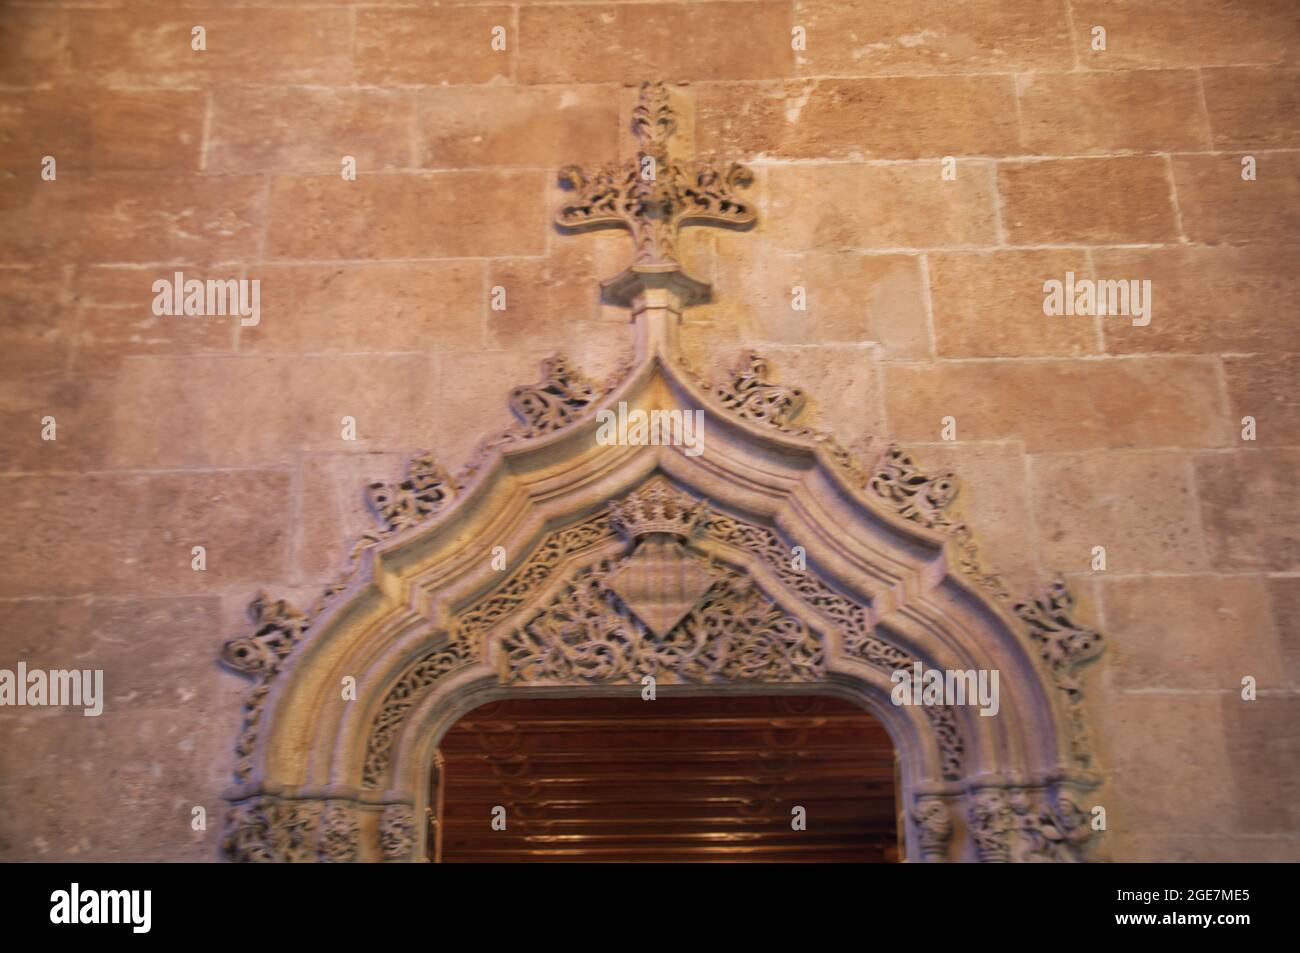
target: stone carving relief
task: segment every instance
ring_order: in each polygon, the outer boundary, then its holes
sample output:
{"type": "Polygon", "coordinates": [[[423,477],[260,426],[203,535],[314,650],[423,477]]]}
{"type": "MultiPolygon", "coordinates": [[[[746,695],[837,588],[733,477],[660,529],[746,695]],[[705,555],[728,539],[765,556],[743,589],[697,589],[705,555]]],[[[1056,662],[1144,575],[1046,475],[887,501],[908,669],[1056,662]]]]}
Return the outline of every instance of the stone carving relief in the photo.
{"type": "Polygon", "coordinates": [[[735,368],[729,378],[713,388],[712,393],[722,407],[742,418],[785,430],[803,408],[807,396],[801,389],[780,385],[769,380],[769,363],[754,352],[749,352],[735,368]]]}
{"type": "Polygon", "coordinates": [[[234,804],[228,816],[222,851],[229,859],[242,862],[351,862],[356,860],[359,852],[358,831],[352,803],[342,800],[323,801],[316,799],[291,800],[263,794],[234,804]]]}
{"type": "Polygon", "coordinates": [[[1087,731],[1082,709],[1083,695],[1081,683],[1075,674],[1077,668],[1096,658],[1103,650],[1104,642],[1100,633],[1077,624],[1072,619],[1074,600],[1063,581],[1057,580],[1036,598],[1015,605],[1016,614],[1027,623],[1029,636],[1038,644],[1041,658],[1059,689],[1064,693],[1070,710],[1072,752],[1076,760],[1086,765],[1091,762],[1087,731]]]}
{"type": "Polygon", "coordinates": [[[223,663],[235,671],[254,678],[255,684],[244,701],[242,726],[236,749],[235,780],[242,782],[251,778],[253,756],[264,703],[272,682],[281,665],[302,638],[310,624],[306,616],[284,600],[274,600],[261,592],[249,605],[249,613],[254,625],[253,633],[225,642],[221,656],[223,663]]]}
{"type": "Polygon", "coordinates": [[[455,485],[450,477],[438,463],[431,452],[416,457],[409,463],[407,479],[394,484],[379,482],[371,483],[367,489],[371,507],[383,525],[385,535],[420,525],[445,507],[455,495],[455,485]]]}
{"type": "MultiPolygon", "coordinates": [[[[378,788],[386,771],[392,742],[411,706],[442,677],[485,656],[484,636],[493,625],[525,604],[552,576],[553,567],[569,556],[614,537],[615,531],[629,540],[646,539],[662,534],[685,537],[699,533],[759,557],[793,594],[841,631],[847,652],[887,673],[912,666],[917,660],[871,632],[866,609],[830,589],[815,574],[792,569],[789,548],[773,531],[709,510],[706,505],[656,479],[622,500],[611,502],[608,511],[548,537],[529,560],[496,591],[458,617],[448,642],[413,665],[390,693],[374,723],[368,743],[364,786],[378,788]]],[[[563,642],[551,644],[534,632],[516,632],[503,643],[506,656],[519,662],[502,675],[507,681],[574,682],[616,679],[637,680],[646,673],[663,679],[666,669],[640,668],[627,664],[630,657],[645,666],[658,663],[658,650],[669,651],[669,660],[679,659],[675,641],[649,647],[643,659],[640,638],[656,636],[607,584],[630,560],[626,558],[592,569],[589,589],[575,583],[565,591],[566,605],[552,608],[551,623],[572,637],[576,619],[616,621],[625,627],[614,634],[578,649],[563,642]],[[627,616],[602,616],[610,605],[627,616]]],[[[710,586],[701,596],[709,612],[699,611],[676,628],[695,632],[734,616],[736,606],[757,607],[734,573],[711,570],[710,586]]],[[[932,705],[924,709],[939,742],[945,779],[960,777],[964,746],[952,710],[932,705]]],[[[789,671],[807,674],[816,671],[802,652],[795,652],[789,671]]],[[[706,681],[702,659],[677,676],[686,681],[706,681]]],[[[749,663],[772,680],[785,663],[771,661],[749,663]]],[[[761,640],[754,645],[778,648],[761,640]]]]}
{"type": "Polygon", "coordinates": [[[569,583],[554,603],[504,638],[500,647],[502,680],[566,684],[583,681],[638,681],[648,674],[663,682],[812,682],[823,676],[825,659],[821,638],[779,608],[751,582],[736,573],[717,569],[714,582],[694,609],[663,638],[658,637],[624,605],[607,584],[616,567],[608,562],[585,571],[569,583]]]}
{"type": "Polygon", "coordinates": [[[935,797],[924,797],[919,799],[912,813],[912,819],[918,828],[920,849],[924,859],[931,862],[947,856],[953,826],[951,811],[942,799],[935,797]]]}
{"type": "MultiPolygon", "coordinates": [[[[888,674],[922,661],[883,623],[873,626],[868,609],[812,571],[791,566],[791,544],[769,526],[739,518],[748,505],[704,500],[680,490],[660,472],[620,499],[583,498],[571,523],[553,529],[491,589],[454,612],[417,660],[382,685],[365,742],[357,796],[320,798],[263,784],[252,770],[266,698],[300,646],[330,603],[359,582],[369,549],[407,533],[436,541],[443,515],[474,497],[481,472],[503,453],[528,459],[529,448],[589,420],[636,368],[629,360],[601,383],[590,380],[562,355],[543,362],[541,380],[509,392],[516,425],[483,441],[464,467],[450,475],[430,453],[415,457],[400,481],[371,483],[366,493],[379,525],[353,545],[345,570],[307,613],[262,594],[251,603],[252,631],[224,644],[222,662],[254,680],[237,746],[236,781],[248,783],[232,801],[224,843],[227,857],[248,861],[411,859],[420,835],[412,802],[389,803],[406,791],[375,793],[398,775],[392,763],[396,743],[412,711],[453,672],[492,662],[500,686],[635,683],[646,673],[669,683],[824,684],[840,655],[888,674]],[[380,811],[378,839],[360,843],[361,811],[380,811]],[[741,567],[762,565],[761,584],[741,567]],[[799,603],[799,617],[783,609],[799,603]]],[[[975,583],[1008,626],[1018,619],[1051,688],[1064,694],[1074,761],[1088,765],[1078,668],[1102,651],[1101,635],[1073,622],[1073,601],[1061,583],[1034,599],[1013,604],[1000,579],[983,568],[973,534],[954,512],[960,485],[951,473],[927,474],[906,451],[890,445],[875,465],[866,467],[830,433],[797,424],[807,394],[773,379],[768,361],[751,352],[722,380],[709,383],[684,367],[669,334],[650,335],[641,324],[639,355],[661,359],[653,373],[668,375],[670,386],[695,384],[713,412],[745,421],[728,440],[754,442],[754,426],[766,432],[760,445],[790,448],[772,456],[774,471],[812,446],[862,510],[888,514],[941,536],[915,534],[930,550],[939,573],[955,569],[975,583]]],[[[627,282],[624,291],[676,295],[678,307],[699,301],[709,286],[681,274],[675,244],[680,227],[693,223],[745,228],[756,216],[736,192],[750,183],[747,171],[735,163],[724,169],[676,161],[667,152],[676,121],[664,86],[647,83],[633,118],[641,149],[634,164],[587,173],[571,166],[560,180],[578,195],[557,212],[557,223],[568,231],[617,226],[631,232],[637,252],[629,272],[678,275],[681,283],[627,282]]],[[[953,708],[926,706],[934,746],[925,756],[925,783],[943,778],[943,796],[926,789],[909,813],[922,860],[951,856],[955,818],[965,817],[972,846],[981,860],[1071,860],[1079,858],[1092,833],[1082,812],[1047,781],[1015,774],[1019,788],[967,788],[967,744],[987,758],[977,734],[966,738],[953,708]]],[[[742,471],[727,472],[725,450],[718,485],[742,471]]],[[[665,306],[657,317],[678,320],[679,312],[665,306]]],[[[321,623],[321,633],[332,633],[338,616],[321,623]]],[[[647,304],[636,320],[653,317],[647,304]]]]}
{"type": "Polygon", "coordinates": [[[910,455],[894,445],[886,451],[884,459],[868,482],[868,488],[902,517],[915,521],[928,528],[952,525],[948,510],[958,494],[958,485],[953,474],[946,472],[931,476],[924,473],[917,465],[910,455]]]}
{"type": "Polygon", "coordinates": [[[971,799],[969,819],[978,857],[982,862],[1076,862],[1082,859],[1082,849],[1093,834],[1088,816],[1067,797],[1049,798],[1017,788],[994,788],[978,791],[971,799]]]}
{"type": "Polygon", "coordinates": [[[415,816],[413,808],[409,804],[396,803],[388,805],[384,808],[380,823],[379,836],[382,855],[386,861],[398,861],[410,859],[415,843],[415,816]]]}
{"type": "Polygon", "coordinates": [[[515,573],[495,592],[458,617],[447,644],[421,658],[402,676],[386,698],[369,734],[362,785],[370,790],[378,786],[388,766],[392,742],[398,729],[414,701],[446,674],[484,656],[483,638],[497,621],[520,607],[536,589],[550,579],[557,565],[570,556],[614,536],[608,513],[602,513],[574,526],[548,536],[520,570],[515,573]]]}
{"type": "Polygon", "coordinates": [[[591,382],[564,354],[557,354],[542,362],[542,380],[538,383],[516,387],[509,395],[509,406],[519,422],[505,431],[481,442],[457,480],[462,484],[479,471],[492,452],[515,443],[531,440],[566,428],[594,410],[595,403],[622,383],[634,367],[630,360],[624,360],[602,383],[591,382]]]}
{"type": "Polygon", "coordinates": [[[575,165],[565,167],[559,174],[560,186],[577,194],[558,209],[554,220],[563,230],[578,231],[602,228],[624,228],[631,234],[635,248],[634,265],[677,264],[676,238],[680,229],[689,224],[705,224],[733,228],[747,228],[757,219],[752,206],[737,194],[752,183],[752,174],[744,165],[734,162],[721,169],[711,165],[676,161],[669,155],[669,142],[678,125],[663,83],[646,83],[641,87],[640,100],[633,114],[633,130],[641,146],[634,161],[606,166],[589,173],[575,165]]]}

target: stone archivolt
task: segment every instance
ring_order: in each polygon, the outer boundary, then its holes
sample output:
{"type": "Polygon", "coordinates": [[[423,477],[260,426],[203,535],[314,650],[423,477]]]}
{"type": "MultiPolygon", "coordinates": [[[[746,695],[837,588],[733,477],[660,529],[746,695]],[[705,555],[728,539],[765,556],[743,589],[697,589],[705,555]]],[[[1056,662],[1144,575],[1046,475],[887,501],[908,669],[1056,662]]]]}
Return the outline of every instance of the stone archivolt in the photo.
{"type": "MultiPolygon", "coordinates": [[[[982,566],[972,532],[953,512],[960,486],[950,473],[926,474],[907,453],[891,446],[873,466],[863,466],[831,434],[796,424],[805,393],[773,380],[767,362],[751,352],[722,381],[706,382],[683,366],[675,344],[676,323],[701,290],[672,257],[671,235],[689,216],[652,217],[695,195],[676,178],[611,199],[637,238],[638,254],[619,286],[633,304],[637,355],[602,383],[593,383],[561,356],[544,363],[541,381],[510,392],[516,426],[484,441],[465,467],[451,475],[429,454],[413,459],[404,480],[367,489],[380,526],[355,544],[343,575],[308,613],[260,595],[250,608],[254,630],[225,644],[224,664],[254,679],[239,740],[224,852],[233,860],[408,860],[419,852],[425,833],[417,822],[439,732],[475,704],[530,691],[629,692],[648,674],[676,691],[826,691],[853,697],[881,719],[898,746],[908,857],[914,860],[1079,860],[1092,832],[1077,799],[1098,785],[1084,731],[1080,668],[1100,652],[1102,637],[1072,620],[1073,603],[1062,585],[1017,604],[982,566]],[[889,705],[890,675],[919,661],[930,667],[1000,669],[1004,703],[998,718],[981,719],[969,709],[889,705]],[[602,446],[596,439],[596,413],[621,401],[638,407],[698,406],[707,412],[709,452],[694,458],[671,446],[602,446]],[[340,674],[356,676],[360,698],[341,707],[336,700],[340,674]],[[493,566],[488,551],[499,544],[511,557],[509,572],[493,566]]],[[[666,96],[650,88],[637,115],[645,155],[658,156],[673,123],[666,96]]],[[[730,225],[750,214],[710,198],[730,225]]]]}

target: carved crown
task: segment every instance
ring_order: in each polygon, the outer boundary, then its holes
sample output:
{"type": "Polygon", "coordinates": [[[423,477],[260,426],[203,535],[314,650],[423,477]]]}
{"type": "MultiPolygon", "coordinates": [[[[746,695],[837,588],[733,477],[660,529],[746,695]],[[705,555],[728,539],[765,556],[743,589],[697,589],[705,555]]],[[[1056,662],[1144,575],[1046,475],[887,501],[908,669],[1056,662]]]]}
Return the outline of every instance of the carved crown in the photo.
{"type": "Polygon", "coordinates": [[[611,522],[615,529],[631,541],[653,534],[667,534],[686,539],[707,521],[709,511],[706,501],[696,499],[662,482],[654,482],[619,501],[610,502],[611,522]]]}

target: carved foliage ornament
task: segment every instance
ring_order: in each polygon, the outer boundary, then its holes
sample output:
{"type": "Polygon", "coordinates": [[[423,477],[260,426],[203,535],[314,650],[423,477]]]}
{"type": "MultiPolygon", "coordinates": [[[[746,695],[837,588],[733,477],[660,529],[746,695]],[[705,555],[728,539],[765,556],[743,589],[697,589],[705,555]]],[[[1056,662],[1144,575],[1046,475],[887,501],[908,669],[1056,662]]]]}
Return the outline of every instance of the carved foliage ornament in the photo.
{"type": "Polygon", "coordinates": [[[607,562],[578,574],[552,603],[518,629],[506,635],[501,644],[501,677],[506,681],[570,684],[585,681],[638,681],[648,674],[663,682],[802,682],[819,680],[826,672],[823,640],[781,609],[751,582],[732,571],[717,570],[716,581],[696,607],[662,639],[658,637],[625,606],[607,584],[617,565],[607,562]]]}
{"type": "Polygon", "coordinates": [[[756,219],[754,208],[737,194],[752,183],[752,172],[736,161],[721,169],[709,164],[676,162],[669,154],[669,143],[677,125],[668,94],[662,83],[646,83],[641,87],[639,104],[634,111],[632,128],[641,145],[634,162],[608,165],[589,173],[572,164],[559,173],[559,184],[576,195],[558,209],[554,220],[562,229],[577,231],[604,228],[624,228],[632,235],[635,249],[634,265],[678,265],[676,241],[679,228],[695,223],[734,228],[748,228],[756,219]]]}
{"type": "MultiPolygon", "coordinates": [[[[386,697],[368,738],[363,785],[373,789],[385,775],[395,733],[414,702],[447,673],[487,656],[485,641],[496,624],[522,607],[568,557],[620,534],[635,546],[629,557],[597,563],[573,578],[549,602],[503,636],[498,657],[505,680],[577,681],[634,679],[642,672],[682,679],[809,681],[825,677],[824,642],[738,572],[701,562],[685,545],[696,532],[759,555],[788,589],[839,630],[848,654],[888,672],[915,661],[867,623],[867,611],[804,572],[791,575],[786,548],[772,532],[691,503],[674,510],[671,498],[650,495],[612,505],[608,511],[552,535],[501,587],[458,616],[440,644],[406,671],[386,697]],[[683,585],[674,612],[651,613],[641,582],[670,566],[689,566],[700,584],[683,585]],[[628,576],[615,575],[630,564],[640,567],[628,576]]],[[[323,607],[357,576],[364,552],[386,537],[435,520],[498,448],[560,431],[591,414],[633,368],[626,363],[603,385],[588,381],[561,356],[544,363],[542,382],[512,391],[509,405],[520,424],[484,442],[461,473],[449,477],[429,454],[413,459],[404,481],[369,486],[368,496],[382,527],[361,537],[350,553],[348,569],[307,614],[260,594],[250,607],[254,632],[226,643],[221,658],[230,667],[255,679],[238,745],[237,779],[248,781],[261,708],[273,680],[323,607]]],[[[635,163],[587,174],[572,166],[561,174],[561,183],[579,194],[557,212],[557,223],[568,229],[625,227],[636,242],[635,268],[680,271],[674,246],[679,228],[692,223],[744,227],[754,222],[754,210],[736,194],[751,181],[746,168],[677,163],[667,149],[676,125],[668,93],[661,84],[646,84],[633,117],[640,148],[635,163]]],[[[950,534],[957,566],[996,596],[1006,597],[997,577],[983,573],[971,533],[948,512],[958,490],[952,475],[926,476],[908,455],[892,447],[877,468],[868,472],[828,433],[793,425],[805,402],[803,391],[771,381],[766,361],[750,353],[723,383],[704,387],[713,403],[742,419],[815,443],[860,489],[904,518],[950,534]]],[[[226,844],[230,856],[249,860],[355,857],[355,809],[350,803],[255,796],[234,804],[226,844]]],[[[969,813],[982,856],[1034,859],[1071,851],[1082,839],[1077,808],[1066,799],[1037,805],[1025,791],[987,792],[969,813]]],[[[1080,687],[1073,670],[1101,650],[1101,637],[1069,619],[1074,603],[1059,583],[1043,597],[1015,606],[1081,728],[1080,687]]],[[[409,859],[416,831],[410,805],[388,805],[380,824],[382,853],[388,859],[409,859]]],[[[955,717],[949,709],[927,707],[949,780],[962,778],[963,746],[955,717]]],[[[914,819],[935,852],[952,827],[945,804],[918,804],[914,819]]]]}
{"type": "Polygon", "coordinates": [[[927,797],[919,799],[911,818],[919,831],[919,844],[923,858],[929,861],[946,857],[953,826],[951,811],[943,800],[936,797],[927,797]]]}
{"type": "Polygon", "coordinates": [[[988,862],[1073,862],[1081,860],[1084,847],[1093,834],[1088,816],[1067,797],[1048,798],[1041,795],[1036,797],[1026,790],[1014,788],[995,788],[978,791],[970,798],[969,821],[979,861],[988,862]]]}
{"type": "Polygon", "coordinates": [[[359,853],[359,841],[354,804],[345,800],[322,801],[318,799],[289,800],[271,796],[258,796],[236,803],[227,814],[223,851],[228,859],[241,862],[353,862],[359,853]]]}
{"type": "MultiPolygon", "coordinates": [[[[444,675],[485,656],[485,636],[501,620],[518,609],[553,577],[554,569],[567,558],[612,539],[616,528],[628,540],[653,537],[658,530],[678,535],[704,533],[713,540],[760,558],[786,589],[841,632],[845,651],[886,673],[910,668],[917,659],[872,632],[866,609],[827,587],[815,574],[794,569],[789,561],[789,547],[771,530],[713,511],[657,478],[622,500],[612,501],[608,511],[547,537],[525,564],[492,593],[457,617],[448,640],[416,663],[401,678],[385,700],[368,739],[363,786],[373,789],[380,785],[388,767],[391,747],[410,707],[444,675]]],[[[571,649],[554,648],[544,658],[537,644],[524,640],[517,645],[525,669],[545,682],[571,677],[576,681],[589,680],[585,674],[598,664],[612,666],[618,645],[600,645],[600,652],[574,663],[571,649]]],[[[923,710],[932,723],[940,752],[943,776],[949,780],[961,777],[964,747],[954,714],[948,707],[928,706],[923,710]]],[[[623,627],[638,621],[634,610],[627,619],[616,611],[613,617],[623,627]]],[[[615,590],[613,605],[627,608],[615,590]]],[[[580,601],[582,596],[567,595],[571,601],[580,601]]]]}
{"type": "Polygon", "coordinates": [[[1062,580],[1056,580],[1038,597],[1015,605],[1015,612],[1028,626],[1029,636],[1039,645],[1039,653],[1057,686],[1066,696],[1071,724],[1071,741],[1073,757],[1081,763],[1088,764],[1091,760],[1087,729],[1082,707],[1082,686],[1075,673],[1077,668],[1096,658],[1104,648],[1104,640],[1100,633],[1073,621],[1074,600],[1062,580]]]}

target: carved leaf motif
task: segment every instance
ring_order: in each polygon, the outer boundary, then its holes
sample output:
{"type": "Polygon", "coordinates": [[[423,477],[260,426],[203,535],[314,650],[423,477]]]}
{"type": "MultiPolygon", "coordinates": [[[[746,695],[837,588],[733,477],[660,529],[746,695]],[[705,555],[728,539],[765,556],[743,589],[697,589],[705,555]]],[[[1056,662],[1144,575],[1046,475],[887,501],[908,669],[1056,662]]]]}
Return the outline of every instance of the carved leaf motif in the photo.
{"type": "Polygon", "coordinates": [[[868,488],[885,502],[901,516],[929,528],[952,525],[948,511],[958,493],[958,484],[952,472],[943,472],[933,476],[924,473],[911,457],[896,446],[891,446],[887,451],[884,459],[868,483],[868,488]]]}
{"type": "Polygon", "coordinates": [[[779,385],[770,381],[768,361],[751,351],[740,362],[727,380],[714,388],[714,395],[724,407],[743,418],[785,429],[804,407],[805,395],[801,389],[779,385]]]}
{"type": "Polygon", "coordinates": [[[444,508],[454,496],[455,488],[451,479],[431,453],[426,453],[412,459],[409,464],[407,479],[395,484],[376,482],[369,485],[368,494],[371,505],[389,533],[400,531],[420,524],[444,508]]]}
{"type": "Polygon", "coordinates": [[[605,166],[589,174],[576,166],[567,166],[559,173],[558,185],[577,194],[557,210],[555,222],[570,232],[612,227],[625,228],[632,236],[635,250],[634,263],[644,265],[678,264],[676,248],[678,232],[686,225],[709,225],[733,228],[745,228],[757,220],[753,208],[736,193],[752,184],[752,175],[746,167],[734,161],[723,171],[704,163],[680,164],[669,157],[669,141],[678,126],[667,91],[662,83],[646,83],[641,87],[640,100],[633,112],[632,129],[642,144],[635,159],[623,166],[605,166]]]}
{"type": "Polygon", "coordinates": [[[502,680],[571,683],[577,681],[637,681],[645,675],[679,681],[752,680],[808,681],[818,679],[824,671],[824,650],[819,638],[781,610],[757,588],[730,571],[723,575],[694,609],[663,638],[658,638],[626,608],[605,583],[616,566],[607,562],[579,574],[551,604],[501,641],[502,680]]]}
{"type": "Polygon", "coordinates": [[[1055,580],[1040,597],[1015,605],[1015,612],[1028,624],[1031,637],[1040,644],[1040,653],[1061,688],[1073,696],[1081,692],[1081,685],[1072,673],[1076,667],[1096,657],[1103,649],[1103,638],[1098,632],[1076,624],[1071,617],[1075,601],[1062,580],[1055,580]]]}
{"type": "Polygon", "coordinates": [[[577,372],[563,356],[556,356],[543,362],[543,380],[541,384],[516,387],[510,395],[510,407],[527,427],[529,437],[563,428],[584,412],[599,396],[594,386],[577,372]]]}
{"type": "Polygon", "coordinates": [[[1014,788],[983,789],[971,797],[968,816],[979,859],[985,862],[1077,862],[1083,859],[1083,850],[1093,834],[1086,815],[1067,797],[1040,799],[1024,789],[1014,788]]]}

